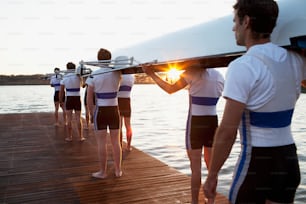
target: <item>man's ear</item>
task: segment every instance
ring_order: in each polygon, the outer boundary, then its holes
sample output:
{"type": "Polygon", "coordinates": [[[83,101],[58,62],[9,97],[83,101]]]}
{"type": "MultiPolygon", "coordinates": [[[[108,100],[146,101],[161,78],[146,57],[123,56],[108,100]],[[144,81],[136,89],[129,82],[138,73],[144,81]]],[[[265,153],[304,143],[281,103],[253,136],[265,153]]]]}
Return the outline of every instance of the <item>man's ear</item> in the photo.
{"type": "Polygon", "coordinates": [[[245,15],[243,19],[242,25],[243,25],[245,29],[249,28],[250,24],[250,17],[246,15],[245,15]]]}

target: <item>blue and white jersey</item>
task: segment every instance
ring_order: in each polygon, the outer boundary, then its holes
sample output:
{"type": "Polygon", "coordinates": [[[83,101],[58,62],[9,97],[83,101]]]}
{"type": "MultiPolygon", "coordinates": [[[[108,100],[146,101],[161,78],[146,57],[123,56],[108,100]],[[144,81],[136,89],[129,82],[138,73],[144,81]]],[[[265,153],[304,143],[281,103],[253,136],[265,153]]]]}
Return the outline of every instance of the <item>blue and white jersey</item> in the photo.
{"type": "Polygon", "coordinates": [[[224,91],[224,97],[226,97],[240,102],[246,104],[246,109],[242,118],[239,131],[241,139],[241,143],[247,146],[262,147],[281,146],[295,143],[291,133],[291,121],[294,110],[295,104],[300,94],[301,80],[306,78],[306,60],[295,53],[290,52],[271,43],[266,44],[253,46],[248,50],[246,54],[230,63],[227,73],[224,91]]]}
{"type": "Polygon", "coordinates": [[[74,73],[70,73],[64,76],[62,82],[61,80],[61,85],[63,85],[65,86],[66,96],[80,96],[80,85],[81,87],[80,77],[74,73]]]}
{"type": "Polygon", "coordinates": [[[51,76],[50,82],[50,86],[51,84],[53,88],[54,87],[55,92],[60,90],[60,84],[62,77],[62,75],[58,74],[54,74],[56,75],[51,76]]]}
{"type": "Polygon", "coordinates": [[[224,83],[224,79],[220,72],[212,68],[204,69],[197,68],[195,69],[190,69],[181,74],[185,81],[189,84],[190,108],[189,113],[190,111],[191,115],[198,116],[217,115],[216,109],[216,105],[219,99],[222,94],[224,83]]]}
{"type": "Polygon", "coordinates": [[[92,87],[96,96],[96,106],[117,106],[118,104],[118,100],[117,96],[121,78],[121,72],[119,71],[110,72],[101,74],[98,74],[100,70],[101,72],[109,68],[104,68],[93,72],[91,77],[89,77],[86,81],[87,85],[92,87]]]}
{"type": "Polygon", "coordinates": [[[134,84],[135,78],[133,74],[122,74],[122,78],[120,84],[118,95],[118,98],[130,98],[132,88],[134,84]]]}

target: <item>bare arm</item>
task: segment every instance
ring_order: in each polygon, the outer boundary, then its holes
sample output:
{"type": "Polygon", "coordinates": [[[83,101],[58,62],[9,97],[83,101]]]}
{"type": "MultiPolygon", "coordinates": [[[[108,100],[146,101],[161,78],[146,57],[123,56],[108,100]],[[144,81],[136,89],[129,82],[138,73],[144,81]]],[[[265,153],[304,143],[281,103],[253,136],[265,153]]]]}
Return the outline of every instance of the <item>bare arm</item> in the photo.
{"type": "Polygon", "coordinates": [[[94,90],[92,86],[88,86],[87,91],[87,97],[86,95],[87,105],[88,107],[91,115],[93,115],[94,111],[94,102],[93,104],[94,96],[94,90]]]}
{"type": "Polygon", "coordinates": [[[177,81],[173,84],[169,84],[169,83],[161,79],[154,71],[151,67],[150,65],[143,65],[142,67],[143,71],[155,81],[158,86],[168,93],[171,94],[177,91],[182,89],[187,86],[187,83],[181,76],[178,81],[177,81]]]}
{"type": "Polygon", "coordinates": [[[233,145],[236,139],[237,131],[241,118],[243,112],[245,107],[245,104],[229,99],[227,99],[223,115],[223,118],[217,130],[215,135],[210,164],[209,172],[206,181],[204,185],[205,196],[208,198],[214,198],[216,194],[217,180],[218,174],[221,168],[227,159],[231,151],[233,145]]]}

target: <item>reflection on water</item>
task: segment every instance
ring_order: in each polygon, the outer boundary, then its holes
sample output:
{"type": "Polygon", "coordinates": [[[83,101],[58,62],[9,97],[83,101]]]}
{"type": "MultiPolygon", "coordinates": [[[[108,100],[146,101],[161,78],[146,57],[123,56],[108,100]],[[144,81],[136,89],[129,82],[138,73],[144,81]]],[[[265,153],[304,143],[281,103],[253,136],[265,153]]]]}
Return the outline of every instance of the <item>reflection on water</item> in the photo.
{"type": "MultiPolygon", "coordinates": [[[[188,93],[185,89],[171,95],[167,94],[155,85],[134,85],[132,93],[132,115],[133,137],[132,145],[137,148],[157,158],[172,167],[177,169],[183,173],[190,175],[189,163],[185,149],[185,123],[187,118],[188,104],[188,93]]],[[[18,113],[41,112],[51,112],[54,110],[53,103],[53,88],[46,86],[0,86],[0,113],[18,113]]],[[[305,138],[306,125],[305,121],[306,115],[306,94],[303,94],[297,103],[292,124],[292,129],[297,146],[300,161],[301,175],[301,183],[298,190],[295,203],[301,204],[306,202],[306,136],[305,138]]],[[[228,190],[231,180],[232,173],[239,151],[239,141],[236,142],[230,156],[220,174],[218,186],[218,191],[224,194],[228,194],[228,190]]],[[[222,98],[218,104],[218,116],[221,120],[224,102],[222,98]]],[[[203,180],[206,175],[206,169],[203,167],[203,180]]],[[[85,93],[82,88],[82,95],[85,93]]]]}

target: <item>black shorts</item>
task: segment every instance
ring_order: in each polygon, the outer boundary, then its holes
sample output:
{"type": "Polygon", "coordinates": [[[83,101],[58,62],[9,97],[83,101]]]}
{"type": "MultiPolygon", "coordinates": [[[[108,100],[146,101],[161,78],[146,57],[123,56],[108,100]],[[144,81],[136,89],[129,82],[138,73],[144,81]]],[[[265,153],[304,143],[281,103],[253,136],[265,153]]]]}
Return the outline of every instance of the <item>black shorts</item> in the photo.
{"type": "Polygon", "coordinates": [[[65,106],[66,110],[70,110],[81,111],[81,101],[80,96],[68,96],[67,95],[66,100],[65,106]]]}
{"type": "Polygon", "coordinates": [[[297,154],[296,153],[296,147],[294,144],[278,147],[252,147],[251,161],[248,169],[246,177],[239,189],[237,196],[236,203],[265,203],[266,199],[276,202],[283,203],[293,203],[296,190],[300,182],[300,172],[297,154]]]}
{"type": "Polygon", "coordinates": [[[131,117],[131,107],[130,98],[118,98],[118,104],[121,117],[122,116],[127,117],[131,117]]]}
{"type": "Polygon", "coordinates": [[[191,121],[188,121],[186,133],[186,148],[189,149],[202,149],[203,145],[205,147],[212,147],[215,132],[218,125],[218,117],[216,116],[191,116],[191,121]]]}
{"type": "MultiPolygon", "coordinates": [[[[59,91],[55,91],[54,96],[54,102],[59,102],[59,91]]],[[[65,100],[65,94],[63,94],[62,101],[63,103],[65,100]]]]}
{"type": "Polygon", "coordinates": [[[95,130],[104,130],[108,128],[111,129],[119,129],[120,127],[120,119],[118,106],[106,106],[104,107],[97,107],[95,112],[94,115],[94,122],[95,130]]]}

